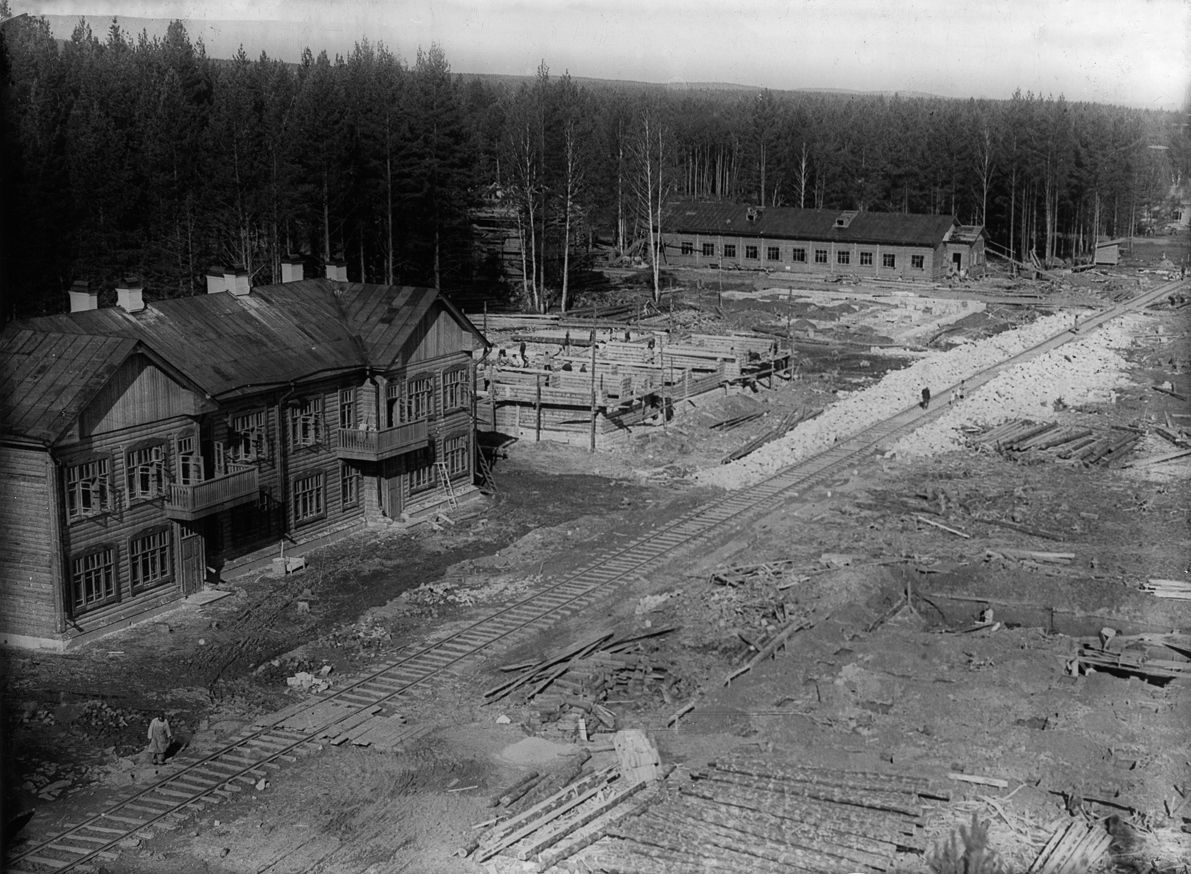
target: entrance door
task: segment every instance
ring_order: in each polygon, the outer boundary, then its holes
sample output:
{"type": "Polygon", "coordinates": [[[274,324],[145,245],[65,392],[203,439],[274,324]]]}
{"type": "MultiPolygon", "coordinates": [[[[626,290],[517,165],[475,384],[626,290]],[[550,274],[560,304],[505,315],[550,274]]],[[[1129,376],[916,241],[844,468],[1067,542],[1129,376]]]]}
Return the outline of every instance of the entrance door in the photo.
{"type": "Polygon", "coordinates": [[[382,463],[381,476],[377,479],[380,492],[380,504],[383,514],[391,519],[399,519],[402,511],[402,466],[399,459],[389,459],[382,463]]]}
{"type": "Polygon", "coordinates": [[[959,252],[954,252],[952,256],[952,261],[954,266],[956,270],[962,270],[962,254],[959,252]]]}
{"type": "Polygon", "coordinates": [[[179,575],[183,595],[193,594],[201,590],[204,581],[206,561],[204,539],[197,529],[185,523],[178,523],[179,541],[179,575]]]}

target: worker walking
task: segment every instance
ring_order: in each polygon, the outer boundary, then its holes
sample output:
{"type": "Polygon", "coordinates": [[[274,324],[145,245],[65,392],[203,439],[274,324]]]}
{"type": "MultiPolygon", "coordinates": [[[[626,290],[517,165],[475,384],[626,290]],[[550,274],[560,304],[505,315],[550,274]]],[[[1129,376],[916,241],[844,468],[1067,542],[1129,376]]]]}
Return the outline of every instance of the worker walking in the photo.
{"type": "Polygon", "coordinates": [[[931,395],[930,391],[928,387],[923,387],[921,394],[922,401],[921,399],[920,407],[924,410],[928,409],[930,401],[931,395]]]}
{"type": "Polygon", "coordinates": [[[150,723],[147,734],[153,756],[153,764],[158,765],[163,764],[172,739],[172,731],[164,711],[160,711],[150,723]]]}

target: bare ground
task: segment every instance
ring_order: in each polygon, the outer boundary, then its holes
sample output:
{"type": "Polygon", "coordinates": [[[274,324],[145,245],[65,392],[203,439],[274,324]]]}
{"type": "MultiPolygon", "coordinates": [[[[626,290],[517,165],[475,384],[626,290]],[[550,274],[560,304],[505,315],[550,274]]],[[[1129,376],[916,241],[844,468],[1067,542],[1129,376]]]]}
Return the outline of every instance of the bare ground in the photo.
{"type": "MultiPolygon", "coordinates": [[[[265,788],[193,816],[179,828],[143,836],[105,868],[113,872],[471,872],[480,867],[452,854],[487,816],[486,798],[533,763],[501,753],[528,735],[529,710],[514,698],[492,707],[479,704],[498,667],[587,632],[594,621],[628,628],[675,623],[681,630],[660,640],[658,656],[681,668],[679,686],[613,705],[623,725],[648,728],[667,762],[696,766],[734,749],[764,749],[807,763],[859,768],[880,764],[940,775],[958,770],[1007,780],[1009,789],[954,782],[954,799],[929,811],[931,836],[942,841],[974,813],[990,822],[990,841],[1010,870],[1022,870],[1071,804],[1095,818],[1117,815],[1130,824],[1113,863],[1121,871],[1175,870],[1191,856],[1191,810],[1181,802],[1191,794],[1191,696],[1184,681],[1156,685],[1106,673],[1072,674],[1070,659],[1102,630],[1188,630],[1191,606],[1141,593],[1136,584],[1150,577],[1188,579],[1188,467],[1175,464],[1143,475],[1117,467],[1088,469],[967,449],[934,458],[877,461],[748,525],[728,530],[621,591],[602,605],[407,702],[406,716],[437,728],[398,756],[353,747],[320,749],[278,773],[265,788]],[[721,678],[749,652],[737,632],[762,636],[781,616],[802,615],[808,625],[778,657],[724,687],[721,678]],[[773,584],[716,585],[710,575],[725,566],[791,559],[797,584],[779,592],[773,584]],[[1034,566],[987,556],[1003,548],[1066,551],[1076,556],[1069,566],[1034,566]],[[988,516],[1063,534],[1058,544],[980,521],[988,516]],[[678,702],[694,696],[698,706],[675,727],[665,724],[678,702]],[[968,540],[915,520],[921,514],[971,535],[968,540]],[[967,631],[990,605],[1000,626],[967,631]]],[[[519,596],[549,577],[583,565],[595,547],[664,521],[715,495],[686,478],[761,431],[763,419],[722,434],[709,425],[756,410],[786,411],[870,381],[891,363],[877,355],[824,353],[794,382],[706,401],[672,426],[640,435],[622,452],[595,455],[545,444],[516,444],[496,468],[501,491],[482,512],[440,532],[365,533],[318,553],[307,572],[282,581],[262,576],[206,608],[185,608],[74,653],[10,657],[5,682],[8,802],[38,810],[25,832],[36,836],[95,808],[114,788],[153,777],[141,751],[148,710],[165,705],[188,744],[212,748],[256,714],[295,700],[284,677],[329,664],[333,681],[519,596]]],[[[1105,423],[1141,425],[1191,408],[1148,387],[1169,380],[1185,391],[1190,348],[1177,311],[1167,313],[1167,340],[1146,339],[1129,353],[1135,386],[1095,412],[1105,423]]],[[[905,870],[927,870],[919,856],[905,870]]]]}

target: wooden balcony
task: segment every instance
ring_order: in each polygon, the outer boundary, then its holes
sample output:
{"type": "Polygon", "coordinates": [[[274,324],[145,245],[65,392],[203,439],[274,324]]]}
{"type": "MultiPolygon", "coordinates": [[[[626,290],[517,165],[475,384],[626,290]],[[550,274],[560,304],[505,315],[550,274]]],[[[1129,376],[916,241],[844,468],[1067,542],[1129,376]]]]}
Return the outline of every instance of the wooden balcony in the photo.
{"type": "Polygon", "coordinates": [[[166,516],[181,521],[193,521],[225,509],[257,500],[259,493],[259,474],[256,465],[242,465],[232,464],[230,473],[191,485],[169,484],[165,504],[166,516]]]}
{"type": "Polygon", "coordinates": [[[378,462],[426,446],[429,439],[428,421],[423,420],[377,431],[370,431],[355,429],[339,429],[336,449],[339,459],[378,462]]]}

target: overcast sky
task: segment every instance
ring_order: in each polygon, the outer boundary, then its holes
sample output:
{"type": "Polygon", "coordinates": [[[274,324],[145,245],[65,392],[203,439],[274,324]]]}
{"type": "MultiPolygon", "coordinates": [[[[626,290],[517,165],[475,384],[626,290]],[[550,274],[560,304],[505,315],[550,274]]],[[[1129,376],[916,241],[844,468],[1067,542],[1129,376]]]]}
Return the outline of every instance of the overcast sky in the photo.
{"type": "MultiPolygon", "coordinates": [[[[782,89],[811,88],[925,92],[942,96],[1008,98],[1015,88],[1069,98],[1168,109],[1186,106],[1191,87],[1191,0],[762,0],[748,4],[705,0],[255,0],[9,0],[12,11],[70,17],[52,20],[59,36],[68,36],[72,19],[83,14],[101,35],[111,16],[186,20],[192,39],[201,35],[211,56],[228,57],[242,44],[253,59],[263,50],[276,57],[295,61],[304,46],[346,54],[361,36],[384,43],[404,60],[412,60],[419,46],[442,45],[454,71],[531,75],[543,58],[554,74],[667,83],[726,82],[782,89]]],[[[137,33],[144,23],[128,22],[137,33]]]]}

